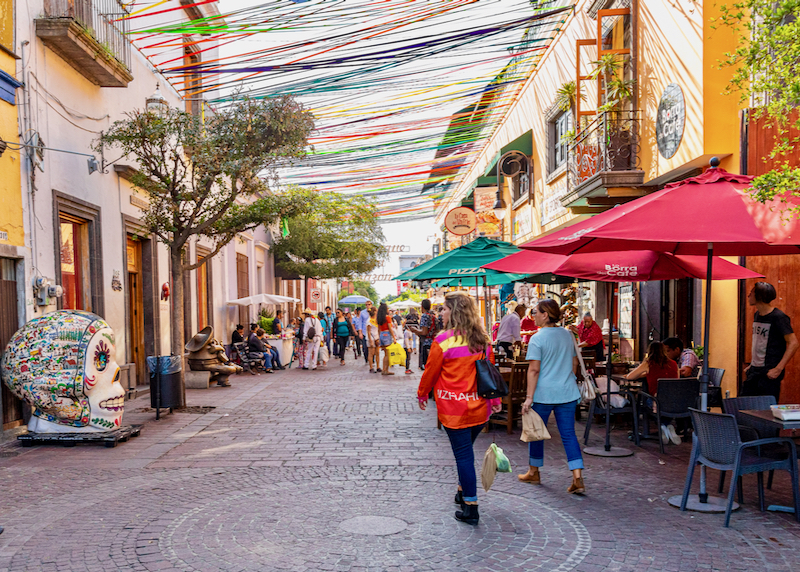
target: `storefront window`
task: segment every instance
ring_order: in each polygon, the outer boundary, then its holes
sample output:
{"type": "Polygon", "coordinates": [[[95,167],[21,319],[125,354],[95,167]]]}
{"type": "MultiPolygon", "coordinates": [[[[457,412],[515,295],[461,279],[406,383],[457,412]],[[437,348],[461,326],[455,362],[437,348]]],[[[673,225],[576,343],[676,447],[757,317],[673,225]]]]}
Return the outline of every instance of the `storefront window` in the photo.
{"type": "Polygon", "coordinates": [[[566,111],[561,114],[552,122],[551,127],[553,131],[553,140],[552,156],[551,171],[554,171],[566,163],[568,147],[568,134],[571,128],[571,111],[566,111]]]}

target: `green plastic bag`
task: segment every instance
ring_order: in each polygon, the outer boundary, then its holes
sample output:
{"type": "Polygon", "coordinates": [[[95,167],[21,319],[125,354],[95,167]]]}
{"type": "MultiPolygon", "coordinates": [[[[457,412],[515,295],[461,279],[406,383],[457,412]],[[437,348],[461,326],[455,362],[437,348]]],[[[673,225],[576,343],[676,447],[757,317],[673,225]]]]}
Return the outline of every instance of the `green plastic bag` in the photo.
{"type": "Polygon", "coordinates": [[[497,471],[505,473],[509,473],[512,471],[509,460],[500,447],[497,447],[494,443],[490,446],[494,449],[495,454],[497,471]]]}

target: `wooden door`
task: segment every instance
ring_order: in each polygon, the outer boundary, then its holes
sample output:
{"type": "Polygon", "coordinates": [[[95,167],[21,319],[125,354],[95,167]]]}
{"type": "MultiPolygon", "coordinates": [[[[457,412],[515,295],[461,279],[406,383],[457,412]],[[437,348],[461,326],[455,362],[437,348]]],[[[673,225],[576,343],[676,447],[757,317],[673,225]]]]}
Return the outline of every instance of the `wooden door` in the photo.
{"type": "Polygon", "coordinates": [[[128,336],[130,352],[129,360],[135,364],[136,378],[137,385],[144,385],[148,379],[145,368],[145,352],[143,288],[141,261],[141,243],[128,238],[127,243],[128,296],[129,302],[129,319],[128,336]]]}
{"type": "MultiPolygon", "coordinates": [[[[237,273],[237,299],[250,296],[249,287],[249,261],[247,256],[238,252],[236,255],[237,273]]],[[[245,326],[245,329],[248,330],[249,316],[249,307],[239,306],[239,323],[245,326]]]]}
{"type": "MultiPolygon", "coordinates": [[[[19,327],[17,305],[16,261],[11,259],[0,259],[0,351],[4,351],[6,345],[19,327]]],[[[6,387],[4,383],[0,383],[0,392],[2,400],[3,422],[3,429],[9,429],[23,424],[23,413],[21,401],[6,387]]]]}

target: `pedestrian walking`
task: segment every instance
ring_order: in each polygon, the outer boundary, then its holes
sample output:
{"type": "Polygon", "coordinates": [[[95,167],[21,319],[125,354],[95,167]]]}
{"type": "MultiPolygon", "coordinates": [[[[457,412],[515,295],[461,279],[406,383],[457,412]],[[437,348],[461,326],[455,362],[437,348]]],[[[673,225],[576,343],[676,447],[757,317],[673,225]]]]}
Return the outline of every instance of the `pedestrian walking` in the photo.
{"type": "Polygon", "coordinates": [[[360,312],[359,317],[359,325],[361,329],[358,341],[361,343],[363,355],[366,363],[369,363],[368,353],[369,355],[368,334],[367,332],[370,319],[371,319],[370,310],[374,307],[371,301],[367,300],[365,304],[365,309],[360,312]]]}
{"type": "Polygon", "coordinates": [[[414,353],[417,353],[418,337],[412,330],[419,326],[419,317],[415,309],[411,308],[406,319],[406,330],[411,332],[412,340],[412,348],[414,353]]]}
{"type": "Polygon", "coordinates": [[[406,354],[405,374],[412,374],[413,372],[410,368],[410,363],[412,352],[413,346],[413,342],[414,334],[410,331],[408,322],[404,319],[403,326],[404,329],[403,334],[403,343],[406,354]]]}
{"type": "Polygon", "coordinates": [[[305,357],[303,364],[303,370],[317,370],[317,360],[322,337],[322,326],[319,320],[311,309],[307,308],[303,312],[305,317],[304,326],[303,342],[305,357]]]}
{"type": "Polygon", "coordinates": [[[330,355],[338,355],[336,348],[331,346],[335,346],[335,339],[336,335],[332,331],[332,327],[335,316],[330,306],[326,306],[325,311],[325,318],[329,325],[328,334],[325,340],[328,350],[330,355]]]}
{"type": "Polygon", "coordinates": [[[370,373],[381,372],[382,370],[379,366],[379,339],[379,330],[376,317],[377,315],[377,310],[374,306],[370,306],[368,313],[369,319],[366,330],[367,331],[368,353],[368,364],[370,368],[370,373]]]}
{"type": "Polygon", "coordinates": [[[392,320],[391,320],[386,303],[381,303],[377,312],[376,320],[378,325],[379,335],[379,342],[383,352],[383,366],[382,375],[396,375],[389,370],[389,354],[388,347],[392,344],[396,342],[396,338],[392,320]]]}
{"type": "Polygon", "coordinates": [[[420,409],[425,410],[429,393],[435,389],[437,415],[449,438],[456,463],[459,483],[454,502],[461,504],[461,510],[455,512],[456,519],[476,526],[479,520],[478,503],[473,444],[488,420],[490,412],[499,412],[502,406],[499,399],[488,401],[478,396],[477,389],[475,361],[485,357],[494,362],[494,356],[474,300],[464,292],[446,293],[443,315],[446,329],[437,336],[431,347],[429,358],[417,392],[420,409]]]}
{"type": "Polygon", "coordinates": [[[347,342],[350,337],[355,335],[352,325],[345,317],[342,309],[337,309],[335,317],[332,326],[332,332],[336,339],[336,347],[338,350],[337,356],[340,360],[340,365],[345,365],[345,353],[347,346],[347,342]]]}
{"type": "MultiPolygon", "coordinates": [[[[582,494],[585,490],[582,472],[584,465],[574,426],[576,409],[580,399],[580,393],[576,380],[578,358],[572,333],[557,326],[563,315],[558,304],[552,298],[538,302],[534,318],[539,330],[530,340],[526,357],[530,362],[527,375],[527,394],[522,406],[523,415],[531,408],[540,416],[546,426],[551,413],[555,414],[556,421],[573,479],[567,493],[582,494]]],[[[529,446],[529,471],[517,477],[521,481],[537,485],[541,484],[539,470],[544,465],[544,441],[530,441],[529,446]]]]}
{"type": "Polygon", "coordinates": [[[419,336],[420,341],[419,360],[419,369],[424,371],[432,343],[437,331],[435,317],[431,312],[431,303],[429,299],[422,299],[421,306],[423,312],[419,320],[419,326],[412,328],[412,332],[419,336]]]}
{"type": "Polygon", "coordinates": [[[780,402],[781,383],[785,374],[785,367],[798,349],[798,341],[791,325],[791,318],[772,304],[778,295],[773,285],[766,282],[756,282],[747,297],[748,305],[756,307],[752,329],[752,344],[750,365],[745,369],[746,375],[740,395],[745,396],[771,395],[775,397],[776,402],[780,402]]]}

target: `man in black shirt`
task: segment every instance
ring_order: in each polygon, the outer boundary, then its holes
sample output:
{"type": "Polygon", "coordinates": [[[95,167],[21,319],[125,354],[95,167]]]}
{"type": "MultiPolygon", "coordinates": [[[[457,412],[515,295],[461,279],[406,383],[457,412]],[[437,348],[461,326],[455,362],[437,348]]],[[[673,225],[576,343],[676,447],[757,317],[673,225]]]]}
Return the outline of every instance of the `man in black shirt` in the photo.
{"type": "Polygon", "coordinates": [[[780,395],[780,390],[785,367],[800,345],[793,331],[790,318],[771,303],[777,296],[774,286],[766,282],[757,282],[748,295],[748,305],[756,307],[752,333],[752,355],[750,364],[746,370],[746,378],[743,384],[741,396],[773,395],[778,402],[780,395]]]}

